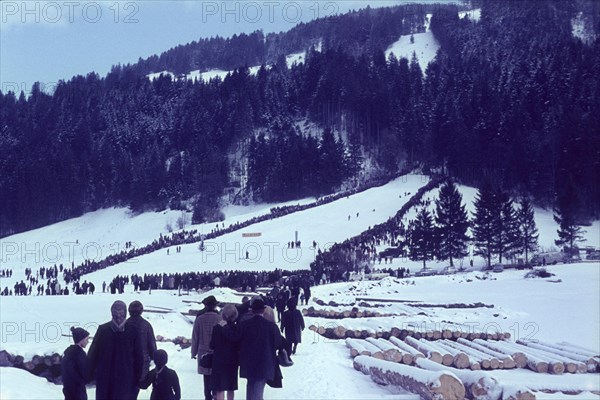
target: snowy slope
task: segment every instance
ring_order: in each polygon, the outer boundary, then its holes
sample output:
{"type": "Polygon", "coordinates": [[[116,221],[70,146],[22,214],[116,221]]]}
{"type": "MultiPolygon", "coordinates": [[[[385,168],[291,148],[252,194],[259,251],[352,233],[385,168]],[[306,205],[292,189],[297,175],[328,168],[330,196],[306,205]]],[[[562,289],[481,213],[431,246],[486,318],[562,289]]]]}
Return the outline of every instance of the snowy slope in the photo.
{"type": "Polygon", "coordinates": [[[371,226],[384,221],[395,214],[404,202],[408,200],[408,196],[398,197],[405,191],[414,193],[429,180],[426,176],[410,175],[395,180],[381,187],[372,189],[311,209],[252,225],[240,231],[233,232],[205,242],[206,249],[203,253],[198,250],[198,244],[183,245],[181,253],[168,255],[164,249],[86,276],[96,284],[111,279],[118,274],[151,273],[164,272],[167,265],[169,271],[188,272],[192,271],[241,269],[246,270],[272,270],[279,268],[291,270],[308,269],[310,264],[315,258],[318,249],[325,249],[333,244],[359,234],[371,226]],[[295,240],[295,232],[302,243],[301,249],[287,249],[287,242],[295,240]],[[243,233],[260,233],[260,237],[256,238],[243,237],[243,233]],[[312,248],[312,241],[318,242],[317,248],[312,248]],[[249,256],[246,260],[246,250],[249,256]]]}
{"type": "MultiPolygon", "coordinates": [[[[213,69],[203,72],[200,70],[194,70],[185,75],[185,79],[195,81],[199,80],[208,81],[217,77],[224,79],[229,74],[233,72],[233,70],[228,71],[219,69],[213,69]]],[[[296,64],[303,63],[306,57],[306,52],[298,52],[286,56],[286,61],[289,69],[296,64]]],[[[163,75],[170,75],[172,79],[176,79],[176,75],[171,72],[167,71],[160,71],[162,72],[153,73],[146,75],[149,80],[154,80],[163,75]]],[[[259,66],[253,66],[249,67],[249,71],[250,75],[256,75],[261,68],[260,64],[259,66]]],[[[272,68],[267,64],[266,69],[272,68]]]]}
{"type": "MultiPolygon", "coordinates": [[[[497,326],[518,338],[531,337],[552,342],[567,340],[596,350],[600,341],[600,267],[597,262],[551,266],[548,270],[557,275],[549,279],[523,279],[524,271],[507,270],[499,275],[474,272],[454,275],[373,282],[339,283],[314,287],[313,298],[354,304],[356,296],[379,298],[399,298],[430,303],[470,303],[481,302],[495,305],[492,309],[422,309],[427,315],[410,314],[405,317],[387,317],[335,322],[369,326],[373,329],[405,323],[419,324],[446,321],[471,325],[480,328],[497,326]]],[[[262,237],[255,239],[263,251],[268,247],[263,244],[277,242],[283,245],[275,248],[280,251],[298,230],[304,250],[297,262],[287,261],[281,252],[275,252],[272,262],[266,252],[256,264],[246,260],[234,261],[247,241],[237,232],[218,238],[217,243],[224,252],[206,256],[206,263],[195,245],[184,246],[182,253],[168,256],[164,250],[139,258],[137,262],[118,265],[85,277],[97,283],[120,274],[208,269],[238,269],[307,268],[315,253],[307,247],[315,239],[322,247],[328,241],[342,241],[393,215],[407,198],[428,181],[424,176],[411,175],[374,189],[315,208],[251,226],[242,232],[262,232],[262,237]]],[[[165,291],[134,293],[130,285],[123,296],[98,293],[88,296],[0,297],[2,334],[0,349],[25,356],[61,352],[69,345],[68,330],[71,325],[85,326],[93,335],[97,324],[109,321],[109,306],[116,298],[128,302],[138,298],[149,309],[164,307],[181,312],[199,308],[181,300],[199,300],[212,293],[221,301],[239,302],[240,297],[228,289],[217,289],[207,293],[181,296],[165,291]]],[[[284,370],[284,389],[266,389],[266,399],[356,399],[419,398],[392,387],[381,387],[352,368],[352,361],[342,341],[327,340],[306,329],[293,367],[284,370]]],[[[54,241],[95,241],[108,247],[113,240],[120,243],[133,239],[145,245],[163,231],[167,219],[176,220],[180,212],[149,213],[133,216],[123,209],[110,209],[88,214],[81,217],[3,239],[2,248],[7,242],[25,243],[28,248],[54,241]]],[[[19,370],[0,368],[0,399],[39,399],[60,398],[61,388],[19,370]]],[[[202,385],[188,352],[168,343],[159,343],[169,353],[170,365],[178,372],[185,398],[201,398],[202,385]]],[[[497,371],[503,381],[547,383],[599,390],[598,374],[553,376],[534,374],[528,371],[497,371]]],[[[177,313],[164,314],[146,313],[145,317],[152,322],[156,334],[166,337],[191,336],[191,326],[177,313]]],[[[227,224],[265,213],[273,205],[252,206],[226,208],[227,224]]],[[[550,212],[536,209],[541,244],[553,242],[556,228],[550,212]]],[[[471,210],[476,189],[459,185],[465,202],[471,210]]],[[[11,266],[15,266],[15,279],[23,279],[22,269],[27,265],[38,266],[44,263],[20,263],[12,256],[11,266]]],[[[596,221],[592,229],[587,228],[589,240],[599,240],[600,226],[596,221]]],[[[245,381],[241,380],[237,398],[245,397],[245,381]]],[[[332,321],[306,317],[306,323],[328,323],[332,321]]],[[[396,305],[385,310],[398,314],[402,306],[396,305]]],[[[436,190],[425,194],[432,201],[438,194],[436,190]]],[[[140,399],[149,399],[150,391],[142,391],[140,399]]],[[[561,398],[560,395],[538,395],[538,398],[561,398]]],[[[94,399],[94,389],[88,389],[89,398],[94,399]]],[[[4,286],[8,279],[0,277],[0,285],[4,286]]],[[[400,266],[403,260],[394,260],[394,266],[400,266]]],[[[588,391],[578,398],[590,398],[588,391]]],[[[214,226],[204,226],[205,232],[214,226]]]]}
{"type": "MultiPolygon", "coordinates": [[[[169,222],[175,231],[178,231],[176,222],[183,212],[174,210],[136,214],[125,208],[111,208],[88,213],[80,217],[67,220],[44,227],[0,239],[1,260],[2,264],[0,268],[11,268],[17,272],[29,266],[36,268],[53,263],[69,265],[73,260],[76,265],[88,258],[100,259],[124,249],[128,241],[139,247],[150,243],[162,234],[169,234],[166,227],[169,222]]],[[[225,216],[225,226],[268,213],[271,207],[311,203],[315,199],[308,198],[300,200],[273,204],[258,204],[250,206],[229,205],[222,210],[225,216]]],[[[186,230],[196,229],[200,232],[208,233],[216,224],[186,225],[186,230]]],[[[186,213],[187,219],[191,222],[191,213],[186,213]]]]}
{"type": "MultiPolygon", "coordinates": [[[[357,295],[378,298],[401,298],[429,303],[450,302],[482,302],[495,305],[493,309],[485,310],[434,309],[439,320],[467,323],[479,328],[499,326],[517,338],[533,338],[555,342],[565,340],[598,350],[600,315],[600,268],[589,264],[575,264],[567,266],[553,266],[548,269],[557,275],[551,279],[523,279],[524,271],[506,271],[487,280],[476,279],[484,274],[472,273],[404,280],[415,284],[399,284],[394,280],[375,282],[337,283],[313,288],[313,298],[353,303],[357,295]],[[574,307],[575,302],[586,306],[574,307]]],[[[179,297],[163,290],[133,295],[129,289],[125,295],[115,296],[104,294],[76,297],[77,307],[73,307],[74,297],[16,297],[2,298],[2,314],[0,318],[3,328],[0,348],[26,357],[35,354],[62,352],[69,344],[69,338],[60,336],[72,325],[84,326],[93,334],[98,324],[110,320],[109,305],[117,298],[127,302],[138,299],[150,310],[154,306],[170,308],[182,312],[200,306],[187,304],[181,300],[199,300],[211,294],[225,302],[238,302],[240,297],[229,289],[216,289],[206,293],[179,297]]],[[[266,389],[266,399],[375,399],[398,398],[415,399],[419,397],[404,394],[396,388],[376,385],[367,377],[353,370],[349,353],[343,342],[325,339],[306,329],[293,367],[284,369],[284,389],[266,389]]],[[[42,379],[17,370],[0,368],[0,399],[44,399],[60,397],[60,387],[48,384],[42,379]]],[[[592,390],[599,390],[598,374],[552,376],[523,370],[495,371],[504,382],[550,383],[563,387],[586,387],[592,390]]],[[[168,342],[158,344],[169,353],[169,365],[179,373],[184,398],[200,398],[202,388],[195,370],[195,361],[190,359],[189,350],[181,350],[168,342]]],[[[143,315],[152,323],[156,334],[171,338],[178,336],[191,337],[191,326],[177,314],[147,313],[143,315]]],[[[429,318],[414,315],[394,323],[420,323],[429,318]]],[[[322,320],[306,317],[306,323],[347,323],[347,320],[322,320]]],[[[370,322],[375,326],[388,324],[393,317],[383,317],[370,322]]],[[[236,397],[245,398],[245,381],[241,380],[236,397]]],[[[142,391],[140,399],[149,399],[149,391],[142,391]]],[[[90,399],[94,398],[94,389],[87,389],[90,399]]],[[[366,323],[352,319],[351,323],[366,323]]]]}
{"type": "Polygon", "coordinates": [[[392,44],[385,53],[387,59],[392,52],[398,58],[406,58],[410,61],[414,53],[415,53],[422,71],[425,71],[428,65],[434,58],[440,46],[431,31],[429,31],[422,33],[417,33],[413,34],[414,39],[414,43],[411,43],[411,35],[402,35],[399,40],[392,44]]]}
{"type": "Polygon", "coordinates": [[[425,32],[421,33],[414,33],[413,35],[406,35],[400,36],[399,40],[393,43],[385,52],[386,59],[393,53],[398,58],[405,58],[410,61],[414,53],[418,60],[421,69],[424,73],[428,65],[435,57],[440,46],[429,28],[432,14],[427,14],[425,22],[425,32]],[[414,40],[411,44],[411,36],[414,40]]]}

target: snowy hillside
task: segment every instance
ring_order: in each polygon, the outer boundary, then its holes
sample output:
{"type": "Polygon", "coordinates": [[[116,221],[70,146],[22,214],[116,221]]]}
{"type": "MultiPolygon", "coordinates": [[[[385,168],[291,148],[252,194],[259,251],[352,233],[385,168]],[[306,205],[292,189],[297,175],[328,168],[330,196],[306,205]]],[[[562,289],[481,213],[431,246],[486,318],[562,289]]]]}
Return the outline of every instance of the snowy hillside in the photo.
{"type": "MultiPolygon", "coordinates": [[[[392,316],[334,320],[305,316],[306,325],[344,326],[376,332],[405,325],[426,326],[449,323],[462,324],[481,330],[492,327],[512,334],[513,338],[533,338],[552,342],[569,341],[596,350],[600,341],[600,267],[597,263],[549,266],[548,271],[556,275],[546,279],[524,279],[525,271],[507,270],[500,274],[473,272],[444,276],[328,284],[314,287],[310,306],[320,308],[315,300],[358,305],[357,296],[381,300],[376,309],[392,316]],[[485,303],[493,308],[429,308],[426,303],[485,303]],[[418,304],[414,306],[385,303],[385,299],[401,299],[418,304]]],[[[184,245],[181,253],[158,251],[84,277],[98,283],[120,274],[232,269],[258,270],[307,268],[315,255],[310,243],[316,239],[320,248],[356,235],[393,215],[407,199],[429,180],[422,175],[408,175],[379,187],[323,205],[257,224],[206,243],[206,252],[200,252],[196,244],[184,245]],[[302,251],[287,250],[286,242],[294,239],[296,230],[302,243],[302,251]],[[253,245],[242,233],[261,233],[253,245]],[[244,247],[250,251],[250,260],[244,260],[244,247]]],[[[2,297],[0,321],[3,327],[0,349],[29,358],[36,354],[61,353],[69,345],[68,328],[73,325],[82,326],[94,333],[98,324],[108,321],[110,304],[118,298],[126,302],[139,298],[148,310],[174,310],[166,313],[145,312],[145,316],[153,325],[156,334],[168,338],[191,337],[191,324],[182,314],[201,307],[194,303],[213,293],[222,302],[240,302],[240,294],[226,288],[180,296],[173,292],[159,290],[137,293],[128,285],[123,296],[98,293],[88,296],[50,296],[2,297]]],[[[351,357],[343,341],[327,339],[307,329],[294,359],[295,366],[284,369],[284,389],[266,389],[266,399],[419,399],[397,387],[377,385],[367,376],[354,370],[351,357]]],[[[19,244],[19,250],[41,248],[51,242],[97,243],[103,248],[127,241],[149,243],[165,230],[166,221],[176,221],[181,212],[144,213],[135,217],[122,208],[99,211],[43,228],[2,239],[3,258],[11,244],[19,244]]],[[[533,388],[549,387],[585,390],[577,398],[590,398],[590,391],[600,390],[599,374],[567,374],[556,376],[520,369],[494,371],[493,375],[500,380],[533,388]]],[[[61,388],[18,369],[0,368],[0,399],[41,399],[60,398],[61,388]]],[[[159,343],[169,354],[169,365],[178,372],[185,399],[201,397],[202,386],[189,352],[171,343],[159,343]]],[[[32,253],[22,262],[15,253],[2,267],[12,267],[15,271],[13,278],[0,278],[1,287],[23,278],[23,268],[48,265],[44,260],[31,260],[32,253]]],[[[251,207],[230,207],[225,209],[226,225],[264,214],[272,205],[258,205],[251,207]]],[[[551,245],[557,229],[549,211],[535,210],[542,246],[551,245]]],[[[459,185],[464,201],[470,211],[477,190],[459,185]]],[[[600,223],[596,221],[586,234],[590,242],[600,240],[600,223]]],[[[564,395],[536,392],[538,399],[558,399],[564,395]]],[[[412,266],[408,260],[395,259],[393,267],[412,266]]],[[[236,397],[245,398],[245,381],[241,381],[236,397]]],[[[438,194],[434,189],[423,197],[432,201],[438,194]]],[[[149,399],[150,391],[142,391],[139,399],[149,399]]],[[[95,399],[94,388],[88,388],[89,399],[95,399]]],[[[213,225],[193,227],[209,231],[213,225]]],[[[410,210],[405,219],[413,218],[415,210],[410,210]]]]}
{"type": "MultiPolygon", "coordinates": [[[[223,79],[229,74],[233,72],[233,70],[226,71],[219,69],[212,69],[207,71],[195,70],[191,71],[182,78],[182,79],[194,81],[198,80],[209,81],[212,79],[219,77],[221,79],[223,79]]],[[[306,52],[298,52],[286,56],[286,61],[289,69],[295,64],[303,63],[306,56],[306,52]]],[[[153,73],[146,75],[149,80],[154,80],[162,75],[167,76],[171,76],[172,79],[177,79],[176,75],[169,71],[160,71],[162,72],[153,73]]],[[[256,75],[262,66],[250,66],[249,71],[250,75],[256,75]]],[[[271,68],[268,64],[265,68],[271,68]]]]}
{"type": "MultiPolygon", "coordinates": [[[[600,271],[597,265],[575,264],[548,268],[556,276],[551,279],[523,279],[524,271],[509,271],[491,276],[476,272],[456,275],[413,279],[331,284],[314,288],[313,299],[354,303],[357,296],[384,299],[404,299],[424,303],[462,302],[466,303],[481,302],[494,305],[493,309],[424,309],[429,316],[389,317],[334,321],[340,324],[367,324],[377,330],[377,326],[401,326],[408,323],[419,324],[423,321],[433,319],[463,323],[467,322],[478,328],[499,326],[515,338],[533,338],[555,342],[565,340],[598,350],[600,315],[600,295],[597,289],[600,281],[600,271]],[[587,306],[573,308],[574,301],[587,306]]],[[[3,336],[0,348],[25,357],[63,351],[69,344],[69,338],[60,336],[72,325],[84,326],[94,334],[97,324],[108,321],[110,304],[117,298],[127,302],[138,299],[150,310],[160,307],[183,312],[200,307],[181,300],[200,300],[211,293],[224,302],[239,302],[240,297],[228,289],[216,289],[210,292],[181,297],[163,291],[115,296],[104,294],[77,297],[77,307],[73,307],[73,297],[11,297],[2,299],[3,336]]],[[[351,358],[344,342],[326,339],[309,330],[305,330],[298,354],[294,357],[295,365],[284,370],[284,388],[278,390],[267,388],[266,399],[385,399],[389,398],[418,399],[394,387],[379,386],[353,368],[351,358]]],[[[0,399],[41,399],[60,398],[61,388],[20,370],[0,368],[0,399]]],[[[498,370],[493,374],[506,382],[543,386],[551,384],[561,387],[585,388],[591,391],[600,389],[598,374],[567,374],[560,376],[538,374],[525,370],[498,370]]],[[[184,399],[200,398],[202,389],[195,368],[195,361],[190,359],[189,349],[183,350],[171,343],[159,343],[169,354],[169,365],[179,373],[184,399]]],[[[146,312],[145,316],[153,325],[155,334],[170,338],[177,336],[191,337],[191,325],[178,313],[163,314],[146,312]]],[[[306,317],[306,325],[334,323],[329,320],[306,317]]],[[[245,382],[241,381],[236,397],[245,398],[245,382]]],[[[538,393],[538,399],[561,397],[538,393]]],[[[142,391],[140,399],[149,399],[149,391],[142,391]]],[[[88,388],[89,399],[95,399],[93,388],[88,388]]],[[[580,398],[590,398],[591,393],[583,393],[580,398]]]]}

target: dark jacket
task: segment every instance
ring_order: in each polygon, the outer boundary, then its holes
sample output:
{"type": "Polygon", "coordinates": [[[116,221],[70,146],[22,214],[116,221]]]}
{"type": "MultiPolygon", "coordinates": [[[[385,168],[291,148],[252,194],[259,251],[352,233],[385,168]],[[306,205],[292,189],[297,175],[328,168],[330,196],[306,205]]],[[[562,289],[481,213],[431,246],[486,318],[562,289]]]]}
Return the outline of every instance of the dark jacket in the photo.
{"type": "Polygon", "coordinates": [[[285,334],[287,341],[291,343],[301,343],[302,330],[304,330],[305,326],[303,317],[300,311],[295,308],[291,308],[293,309],[289,309],[283,313],[281,323],[281,329],[285,334]]]}
{"type": "Polygon", "coordinates": [[[216,325],[213,329],[210,347],[214,352],[213,357],[213,369],[217,368],[221,365],[237,365],[239,362],[239,344],[236,338],[238,334],[237,327],[234,323],[228,323],[226,326],[216,325]]]}
{"type": "Polygon", "coordinates": [[[133,327],[137,333],[141,348],[144,362],[143,367],[142,378],[148,373],[153,354],[157,350],[156,341],[152,325],[140,315],[135,315],[126,320],[126,325],[129,325],[133,327]]]}
{"type": "Polygon", "coordinates": [[[283,339],[275,323],[268,321],[259,315],[252,316],[252,318],[240,323],[239,329],[240,345],[240,376],[249,379],[261,379],[272,380],[275,376],[277,362],[276,355],[277,350],[283,348],[283,339]]]}
{"type": "Polygon", "coordinates": [[[176,372],[165,365],[159,373],[156,368],[151,370],[142,381],[139,388],[146,389],[151,385],[153,386],[150,400],[181,400],[181,391],[178,376],[176,372]]]}
{"type": "Polygon", "coordinates": [[[66,400],[87,400],[87,395],[85,386],[87,382],[86,364],[87,360],[85,352],[80,346],[75,344],[68,347],[65,351],[61,363],[61,369],[63,384],[63,391],[66,400]]]}
{"type": "Polygon", "coordinates": [[[123,331],[119,331],[111,321],[99,326],[94,338],[88,354],[88,371],[91,377],[96,379],[96,400],[126,400],[135,398],[142,371],[143,357],[140,343],[137,339],[137,333],[132,326],[125,326],[123,331]]]}

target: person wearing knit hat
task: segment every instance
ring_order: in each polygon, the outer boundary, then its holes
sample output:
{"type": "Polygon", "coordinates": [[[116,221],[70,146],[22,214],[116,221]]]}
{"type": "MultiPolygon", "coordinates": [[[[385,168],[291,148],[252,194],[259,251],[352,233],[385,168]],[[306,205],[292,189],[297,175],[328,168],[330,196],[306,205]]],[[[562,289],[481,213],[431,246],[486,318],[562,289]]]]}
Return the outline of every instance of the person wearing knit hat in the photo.
{"type": "Polygon", "coordinates": [[[76,327],[71,327],[71,330],[74,343],[65,350],[64,355],[61,361],[61,374],[63,382],[63,393],[66,400],[87,400],[87,395],[85,386],[87,382],[86,366],[87,358],[84,349],[87,345],[89,340],[89,332],[82,328],[76,327]]]}
{"type": "Polygon", "coordinates": [[[150,364],[153,354],[157,349],[156,340],[152,326],[149,321],[142,317],[142,313],[144,309],[143,305],[140,301],[136,300],[129,304],[128,308],[130,316],[126,322],[126,326],[132,327],[137,333],[137,338],[141,346],[143,358],[143,363],[141,379],[143,379],[150,369],[150,364]]]}
{"type": "Polygon", "coordinates": [[[168,359],[168,353],[164,350],[160,349],[153,352],[153,359],[156,367],[150,371],[140,383],[140,388],[145,389],[152,385],[152,392],[149,400],[181,400],[181,391],[178,376],[176,372],[166,366],[168,359]]]}
{"type": "Polygon", "coordinates": [[[135,327],[126,324],[127,305],[121,301],[115,301],[111,307],[112,320],[98,327],[88,354],[89,377],[96,380],[96,399],[136,399],[143,368],[143,357],[141,345],[135,327]]]}

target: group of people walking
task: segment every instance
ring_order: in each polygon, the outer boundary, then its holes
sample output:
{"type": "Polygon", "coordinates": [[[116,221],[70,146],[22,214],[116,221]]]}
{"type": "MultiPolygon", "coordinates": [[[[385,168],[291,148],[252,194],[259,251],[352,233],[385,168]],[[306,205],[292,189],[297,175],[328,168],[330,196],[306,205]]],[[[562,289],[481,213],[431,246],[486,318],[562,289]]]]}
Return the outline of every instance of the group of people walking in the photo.
{"type": "MultiPolygon", "coordinates": [[[[241,305],[227,304],[218,312],[218,300],[213,296],[208,296],[202,302],[204,306],[195,319],[192,334],[191,357],[198,360],[197,372],[203,376],[204,400],[233,400],[235,392],[238,388],[238,376],[247,379],[246,400],[262,400],[266,384],[277,389],[283,386],[283,376],[280,367],[292,365],[291,356],[295,354],[305,325],[301,312],[297,308],[297,298],[291,297],[287,300],[286,309],[280,318],[280,327],[275,324],[275,312],[260,295],[250,299],[245,297],[241,305]]],[[[63,393],[66,400],[87,400],[86,384],[96,381],[96,400],[136,400],[140,390],[152,386],[151,400],[181,400],[181,390],[177,373],[168,367],[168,354],[163,350],[158,350],[152,325],[142,317],[143,304],[135,300],[127,307],[123,301],[115,301],[111,307],[111,320],[99,326],[87,355],[84,350],[89,345],[90,333],[80,327],[71,329],[74,344],[66,349],[62,361],[63,393]],[[156,368],[150,370],[152,360],[156,368]]]]}
{"type": "Polygon", "coordinates": [[[204,308],[195,319],[192,337],[191,357],[198,360],[198,373],[203,375],[205,400],[224,400],[226,395],[228,400],[233,400],[235,392],[238,388],[238,369],[240,377],[247,379],[246,400],[262,400],[266,384],[274,388],[281,388],[283,377],[280,367],[292,365],[290,355],[294,354],[301,339],[301,332],[304,328],[303,316],[296,308],[297,298],[289,298],[288,308],[281,320],[281,331],[285,334],[284,338],[275,322],[275,315],[272,307],[268,306],[263,297],[258,296],[251,299],[245,298],[240,306],[226,304],[219,314],[216,309],[218,303],[214,295],[203,299],[204,308]]]}
{"type": "Polygon", "coordinates": [[[87,400],[86,384],[95,380],[97,400],[136,400],[141,389],[146,389],[153,385],[151,400],[180,400],[181,392],[177,374],[167,367],[168,355],[164,350],[157,350],[155,337],[151,324],[141,316],[144,307],[140,301],[133,301],[128,308],[130,316],[127,320],[127,305],[121,301],[115,301],[111,307],[111,320],[99,326],[87,355],[84,350],[89,342],[89,332],[82,328],[71,328],[74,344],[66,349],[61,364],[65,400],[87,400]],[[154,360],[155,368],[150,370],[150,361],[154,360]]]}

